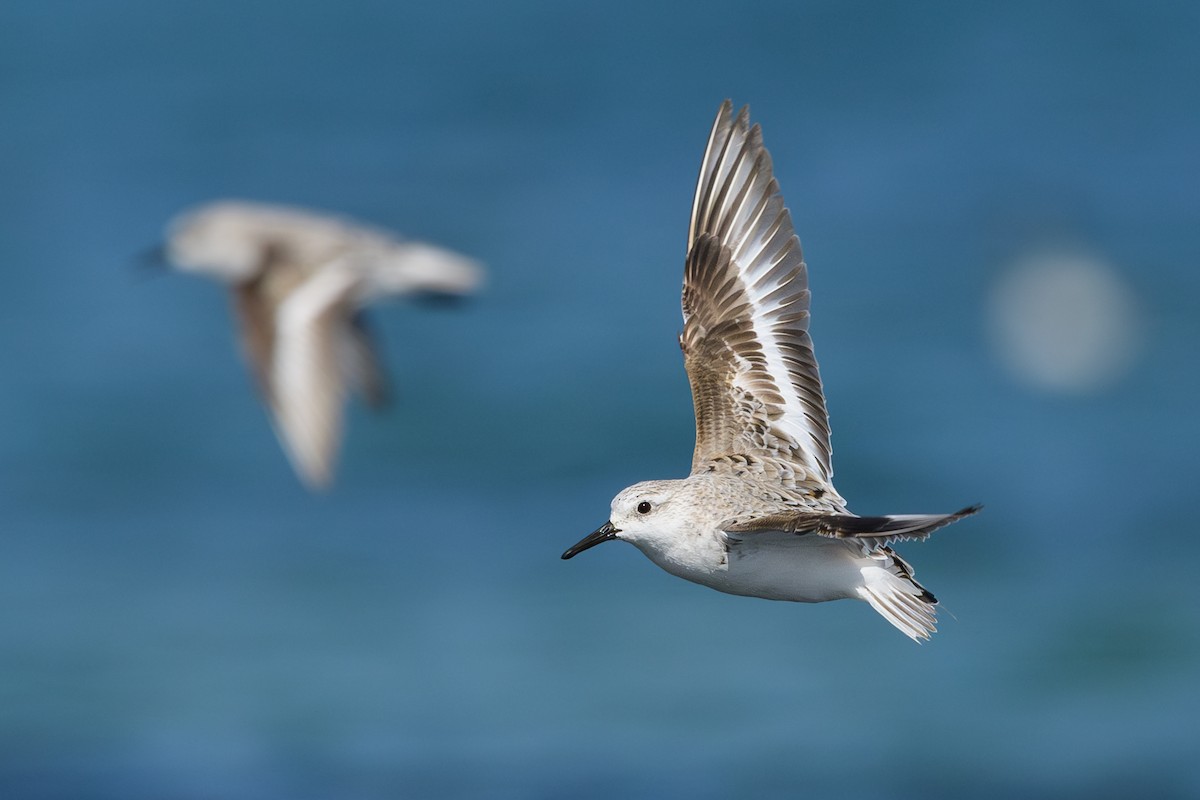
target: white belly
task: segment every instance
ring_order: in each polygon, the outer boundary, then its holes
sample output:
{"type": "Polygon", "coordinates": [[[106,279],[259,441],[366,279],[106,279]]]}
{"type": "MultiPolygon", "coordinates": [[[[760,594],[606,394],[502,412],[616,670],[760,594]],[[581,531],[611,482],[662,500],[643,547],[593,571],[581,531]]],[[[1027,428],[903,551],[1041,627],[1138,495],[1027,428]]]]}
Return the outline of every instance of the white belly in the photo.
{"type": "Polygon", "coordinates": [[[816,602],[859,597],[856,590],[864,584],[861,568],[873,563],[857,544],[811,534],[805,535],[770,532],[746,534],[728,548],[715,536],[702,547],[692,547],[685,553],[645,553],[659,566],[673,574],[727,593],[798,602],[816,602]]]}

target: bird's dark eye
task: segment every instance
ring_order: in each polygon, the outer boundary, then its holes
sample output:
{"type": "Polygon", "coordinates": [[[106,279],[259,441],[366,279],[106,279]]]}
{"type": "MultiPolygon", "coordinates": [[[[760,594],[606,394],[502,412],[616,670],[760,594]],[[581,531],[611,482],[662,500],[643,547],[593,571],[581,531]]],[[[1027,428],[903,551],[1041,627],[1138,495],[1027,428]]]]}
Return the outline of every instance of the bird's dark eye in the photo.
{"type": "Polygon", "coordinates": [[[651,510],[651,505],[648,501],[643,501],[638,504],[637,509],[638,514],[648,514],[651,510]]]}

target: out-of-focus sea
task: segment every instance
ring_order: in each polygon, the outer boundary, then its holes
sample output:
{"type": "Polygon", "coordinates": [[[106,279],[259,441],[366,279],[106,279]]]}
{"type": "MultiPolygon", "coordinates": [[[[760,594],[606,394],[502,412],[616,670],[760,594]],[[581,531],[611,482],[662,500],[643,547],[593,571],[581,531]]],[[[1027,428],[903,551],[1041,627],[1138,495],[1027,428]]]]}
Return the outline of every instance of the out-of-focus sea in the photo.
{"type": "Polygon", "coordinates": [[[1200,610],[1196,579],[1200,279],[1200,7],[1191,2],[848,3],[206,2],[8,0],[0,10],[0,797],[25,799],[277,798],[1200,797],[1200,610]],[[627,544],[610,544],[563,563],[559,553],[605,520],[612,494],[637,480],[686,474],[693,440],[690,396],[676,343],[684,242],[695,174],[712,117],[724,97],[753,106],[806,251],[813,293],[813,332],[832,416],[838,487],[859,513],[940,512],[983,501],[985,513],[901,550],[943,602],[942,633],[916,647],[860,602],[798,606],[722,595],[665,575],[627,544]],[[337,486],[325,496],[307,495],[291,472],[239,361],[223,290],[194,277],[153,277],[132,265],[176,211],[228,195],[332,210],[471,253],[490,266],[486,291],[454,309],[398,303],[373,312],[397,395],[383,417],[352,408],[337,486]],[[1083,264],[1066,283],[1020,272],[1029,262],[1083,264]]]}

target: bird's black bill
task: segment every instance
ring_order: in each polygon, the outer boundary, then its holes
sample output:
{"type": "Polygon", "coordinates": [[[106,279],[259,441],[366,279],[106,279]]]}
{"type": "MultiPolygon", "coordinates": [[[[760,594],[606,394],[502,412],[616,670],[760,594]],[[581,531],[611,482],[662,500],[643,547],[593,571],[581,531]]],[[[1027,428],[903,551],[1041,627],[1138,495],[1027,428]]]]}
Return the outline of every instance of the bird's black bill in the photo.
{"type": "Polygon", "coordinates": [[[606,523],[563,553],[561,559],[569,559],[578,554],[588,549],[604,542],[617,538],[618,530],[613,526],[611,522],[606,523]]]}

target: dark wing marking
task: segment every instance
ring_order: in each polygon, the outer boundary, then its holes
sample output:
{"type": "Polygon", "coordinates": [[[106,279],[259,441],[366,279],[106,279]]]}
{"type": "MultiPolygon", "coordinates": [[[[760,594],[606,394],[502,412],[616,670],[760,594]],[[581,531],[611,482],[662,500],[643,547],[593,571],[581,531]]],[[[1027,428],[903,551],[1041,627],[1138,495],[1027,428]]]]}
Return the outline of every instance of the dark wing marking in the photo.
{"type": "Polygon", "coordinates": [[[897,540],[923,540],[936,530],[978,512],[983,506],[973,505],[952,514],[934,515],[897,515],[862,517],[851,514],[834,514],[810,512],[783,513],[736,521],[721,527],[729,533],[749,533],[763,531],[780,531],[799,534],[813,533],[832,538],[850,538],[871,540],[882,544],[897,540]]]}

